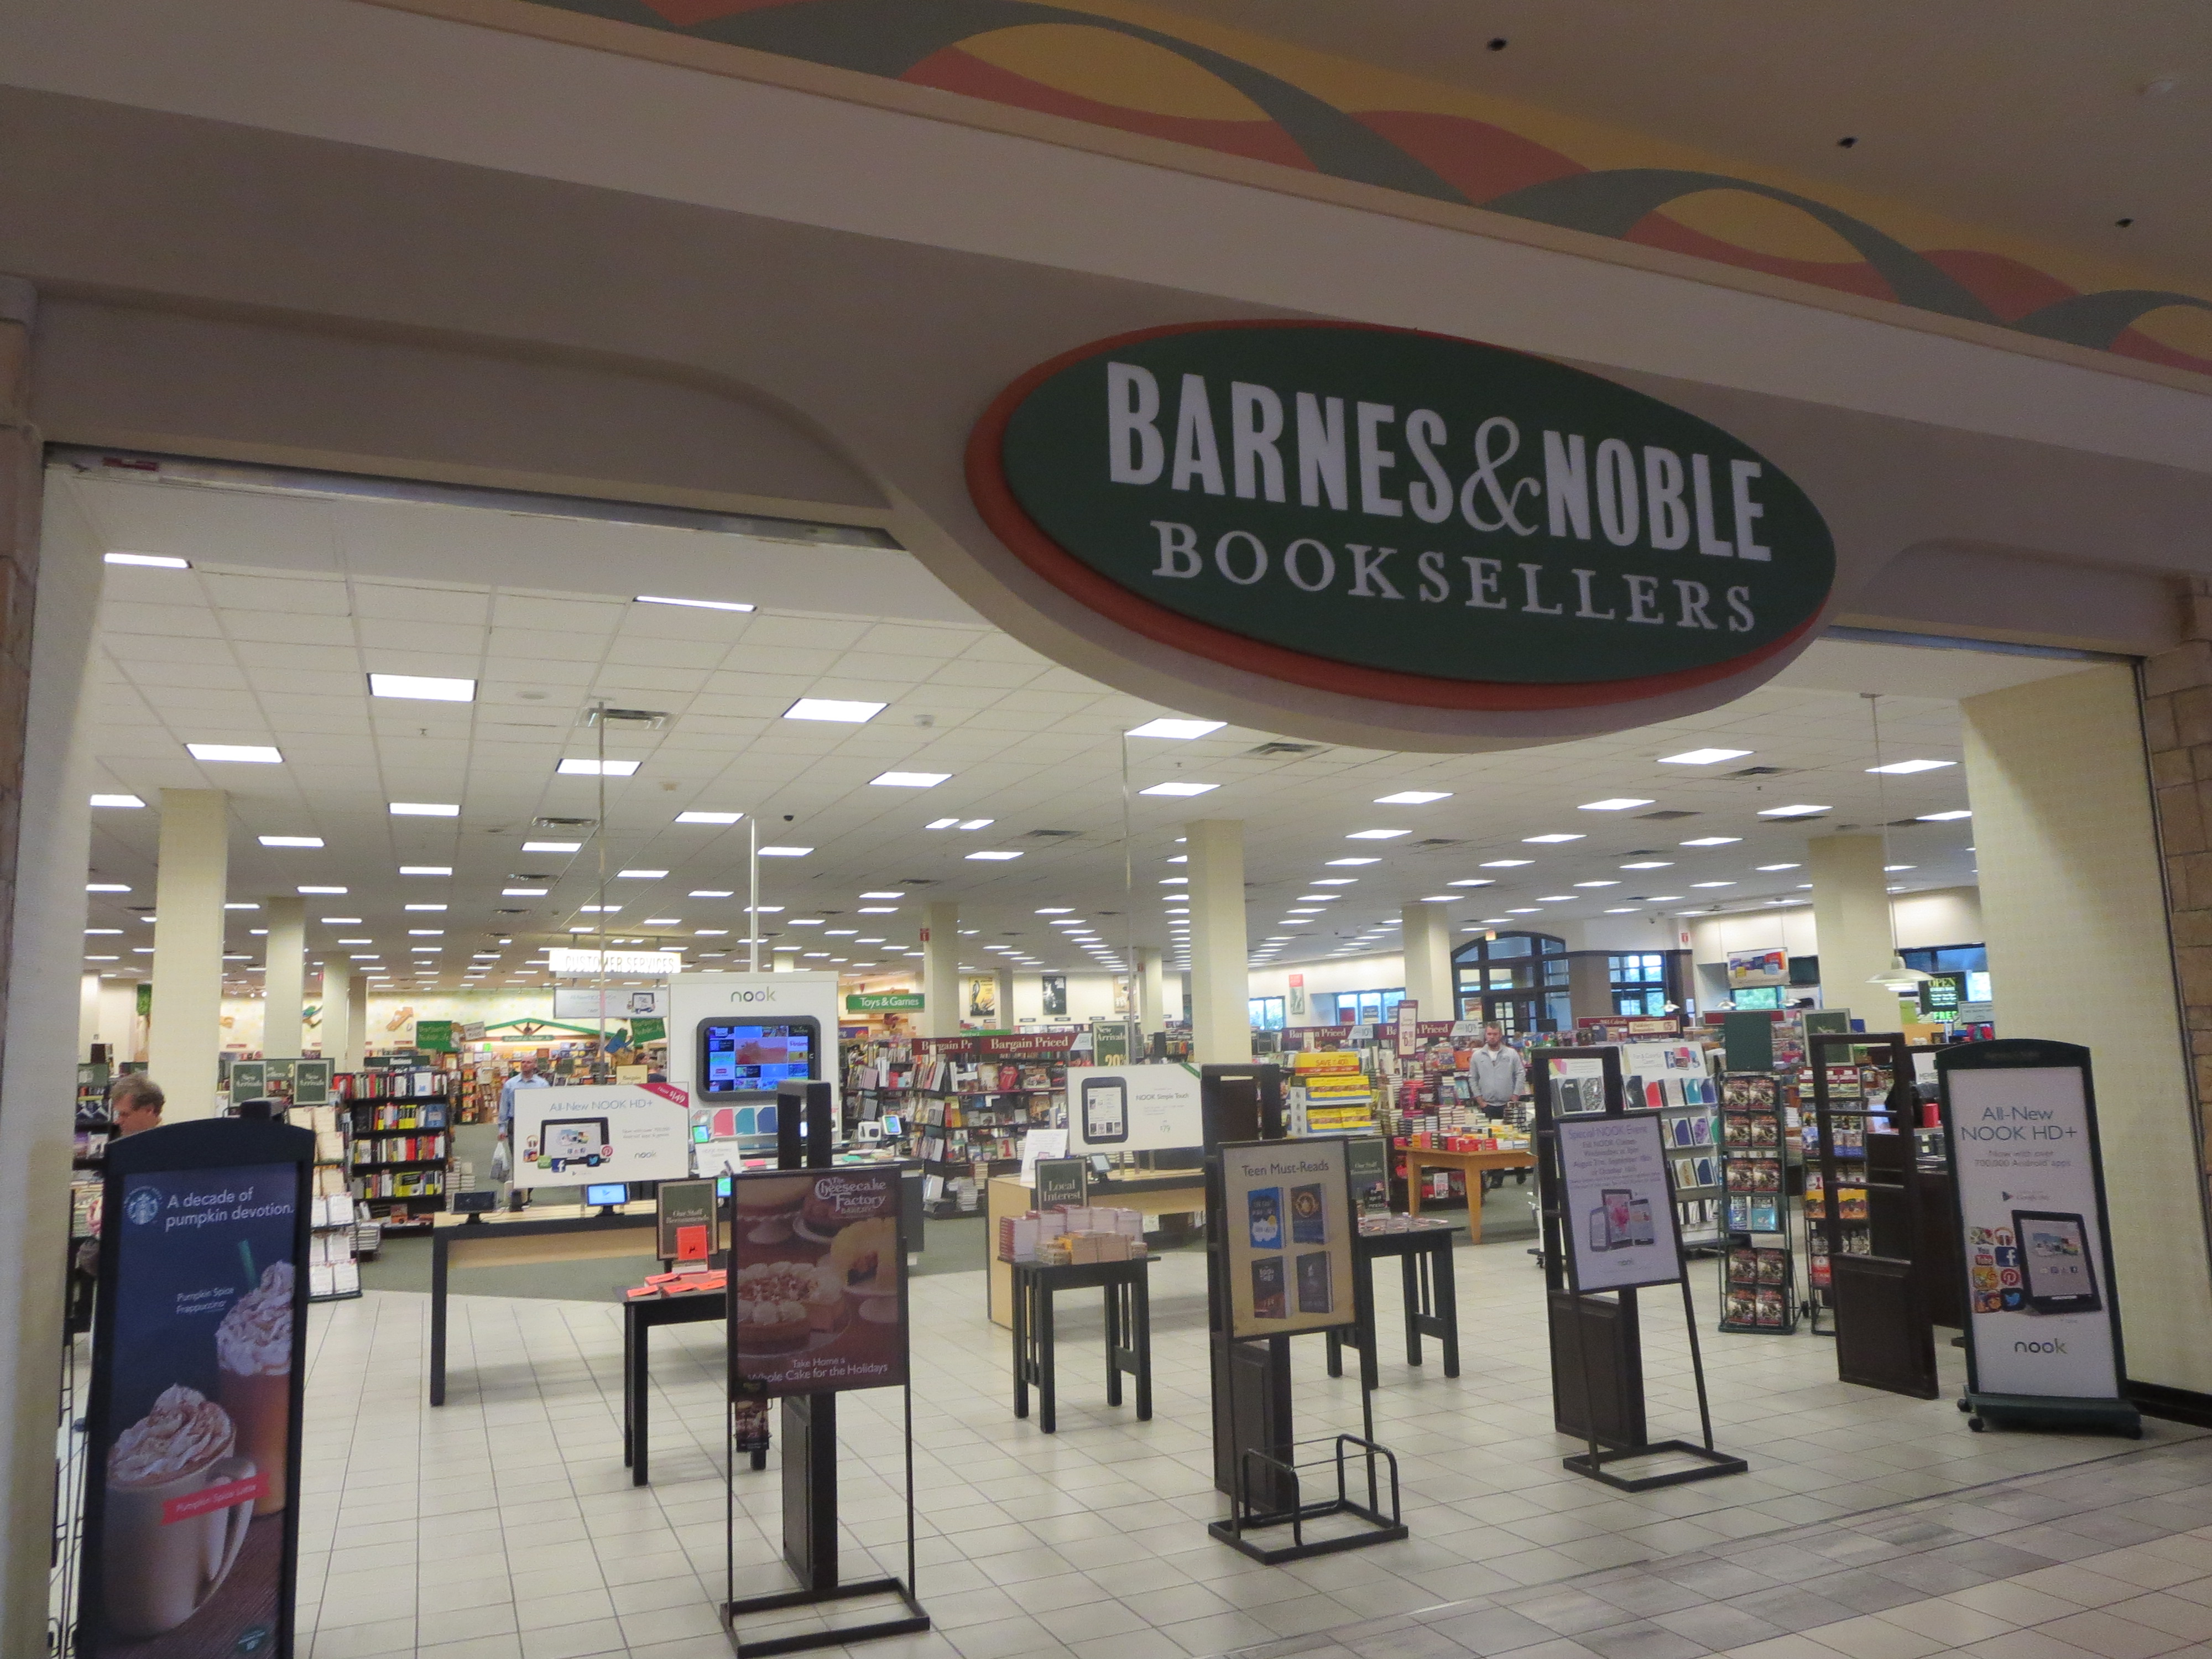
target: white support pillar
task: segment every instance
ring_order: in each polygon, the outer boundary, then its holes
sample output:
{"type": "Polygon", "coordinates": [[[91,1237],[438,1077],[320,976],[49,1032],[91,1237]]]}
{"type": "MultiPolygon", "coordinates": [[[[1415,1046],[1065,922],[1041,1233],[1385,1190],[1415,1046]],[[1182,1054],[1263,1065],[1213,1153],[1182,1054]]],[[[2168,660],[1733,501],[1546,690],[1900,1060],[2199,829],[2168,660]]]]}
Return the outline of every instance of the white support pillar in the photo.
{"type": "Polygon", "coordinates": [[[358,1027],[353,1018],[352,988],[356,977],[349,962],[326,961],[321,973],[319,1050],[322,1056],[333,1061],[337,1069],[347,1069],[344,1056],[359,1047],[358,1027]]]}
{"type": "Polygon", "coordinates": [[[1452,968],[1449,906],[1416,901],[1401,906],[1405,995],[1417,1002],[1419,1018],[1425,1020],[1456,1018],[1452,968]]]}
{"type": "Polygon", "coordinates": [[[1243,1064],[1251,1060],[1249,949],[1245,900],[1242,822],[1234,820],[1202,820],[1186,824],[1189,908],[1192,928],[1191,964],[1193,1058],[1199,1064],[1243,1064]]]}
{"type": "Polygon", "coordinates": [[[996,969],[994,974],[997,1013],[996,1024],[1010,1032],[1016,1029],[1013,1000],[1014,974],[1011,966],[996,969]]]}
{"type": "Polygon", "coordinates": [[[1167,1019],[1164,952],[1159,947],[1140,946],[1136,950],[1137,982],[1141,997],[1135,1012],[1146,1034],[1163,1030],[1167,1019]]]}
{"type": "Polygon", "coordinates": [[[1822,1005],[1826,1009],[1848,1009],[1874,1032],[1896,1029],[1896,994],[1869,981],[1889,967],[1893,950],[1882,840],[1877,836],[1840,835],[1811,839],[1808,850],[1808,871],[1812,882],[1822,1005]]]}
{"type": "Polygon", "coordinates": [[[922,974],[924,1005],[915,1023],[917,1034],[927,1036],[955,1036],[960,1033],[963,1009],[958,968],[958,907],[957,902],[933,902],[925,906],[922,939],[924,959],[922,974]]]}
{"type": "Polygon", "coordinates": [[[264,901],[264,913],[267,924],[264,947],[263,1054],[269,1057],[296,1057],[304,1046],[303,1013],[305,997],[305,900],[296,896],[271,896],[264,901]]]}
{"type": "MultiPolygon", "coordinates": [[[[1998,1036],[2058,1040],[2090,1048],[2118,1294],[2126,1310],[2126,1370],[2130,1380],[2200,1393],[2212,1392],[2212,1261],[2208,1256],[2199,1129],[2191,1098],[2188,1046],[2182,1024],[2134,669],[2105,665],[1962,700],[1964,754],[1998,1036]]],[[[2178,892],[2189,898],[2191,858],[2168,851],[2178,892]]],[[[2191,799],[2166,815],[2169,836],[2190,829],[2191,799]]],[[[2165,765],[2175,756],[2171,726],[2153,745],[2165,765]]]]}
{"type": "Polygon", "coordinates": [[[228,799],[222,791],[163,789],[161,799],[149,1073],[167,1092],[167,1121],[187,1121],[215,1115],[220,1029],[228,855],[228,799]]]}
{"type": "Polygon", "coordinates": [[[348,1042],[339,1057],[339,1070],[357,1072],[363,1069],[368,1037],[368,984],[365,975],[354,975],[348,986],[347,1014],[348,1042]]]}

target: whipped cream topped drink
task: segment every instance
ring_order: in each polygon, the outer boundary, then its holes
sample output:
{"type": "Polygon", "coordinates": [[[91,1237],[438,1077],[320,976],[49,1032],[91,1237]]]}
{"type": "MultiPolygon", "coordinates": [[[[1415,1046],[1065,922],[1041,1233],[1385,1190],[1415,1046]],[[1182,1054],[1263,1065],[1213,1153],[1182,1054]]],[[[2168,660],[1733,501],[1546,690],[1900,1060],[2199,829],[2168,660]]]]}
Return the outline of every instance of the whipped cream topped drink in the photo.
{"type": "Polygon", "coordinates": [[[242,1545],[252,1517],[255,1466],[250,1459],[234,1455],[234,1426],[223,1407],[187,1386],[173,1385],[158,1396],[148,1413],[118,1437],[108,1455],[104,1527],[105,1606],[112,1629],[126,1636],[151,1636],[175,1628],[198,1611],[223,1583],[242,1545]]]}
{"type": "Polygon", "coordinates": [[[230,1307],[216,1332],[219,1399],[235,1425],[239,1450],[251,1458],[265,1478],[266,1489],[253,1509],[257,1516],[282,1511],[289,1499],[285,1474],[288,1461],[295,1274],[291,1262],[280,1261],[263,1270],[258,1285],[230,1307]]]}

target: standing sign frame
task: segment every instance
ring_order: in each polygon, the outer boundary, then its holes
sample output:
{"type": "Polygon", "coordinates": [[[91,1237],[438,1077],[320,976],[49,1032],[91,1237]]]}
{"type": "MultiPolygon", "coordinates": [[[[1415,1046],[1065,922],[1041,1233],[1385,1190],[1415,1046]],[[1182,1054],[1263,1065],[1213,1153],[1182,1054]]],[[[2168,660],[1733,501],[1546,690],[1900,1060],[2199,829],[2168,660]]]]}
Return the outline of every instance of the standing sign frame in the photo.
{"type": "Polygon", "coordinates": [[[2089,1049],[2058,1041],[2014,1038],[1953,1046],[1936,1054],[1941,1115],[1953,1168],[1954,1220],[1960,1240],[1966,1327],[1967,1391],[1957,1404],[1977,1431],[1987,1425],[2106,1431],[2139,1439],[2143,1432],[2139,1409],[2124,1396],[2127,1374],[2089,1049]],[[1967,1192],[1980,1163],[1969,1164],[1968,1143],[2006,1147],[2035,1140],[2068,1151],[2077,1137],[2087,1158],[1991,1160],[2001,1212],[2014,1219],[2014,1243],[2005,1247],[1991,1228],[1969,1228],[1969,1212],[1982,1214],[1987,1194],[1967,1192]],[[2024,1219],[2047,1224],[2081,1281],[2080,1295],[2039,1297],[2029,1244],[2017,1235],[2024,1219]],[[1986,1387],[1988,1375],[2051,1365],[2063,1359],[2080,1381],[2084,1362],[2110,1376],[2111,1395],[1986,1387]],[[2051,1324],[2034,1338],[2035,1316],[2102,1322],[2086,1349],[2076,1334],[2074,1354],[2063,1353],[2064,1331],[2051,1324]],[[2078,1074],[2079,1125],[2063,1121],[2072,1102],[2063,1073],[2078,1074]],[[2099,1336],[2109,1344],[2109,1368],[2094,1364],[2099,1336]],[[2008,1073],[2025,1086],[2011,1091],[1992,1089],[2008,1073]],[[2075,1312],[2062,1305],[2070,1299],[2092,1304],[2075,1312]],[[2034,1096],[2002,1102],[1996,1093],[2034,1096]],[[2082,1237],[2093,1214],[2094,1238],[2082,1237]],[[1993,1234],[1985,1244],[1974,1237],[1978,1231],[1993,1234]],[[2012,1323],[2030,1315],[2027,1328],[2012,1323]]]}
{"type": "MultiPolygon", "coordinates": [[[[1556,1413],[1563,1417],[1565,1397],[1559,1389],[1562,1311],[1569,1328],[1582,1408],[1579,1414],[1586,1450],[1561,1459],[1568,1471],[1625,1492],[1638,1492],[1748,1471],[1747,1460],[1717,1449],[1698,1334],[1698,1319],[1676,1213],[1673,1178],[1656,1111],[1625,1110],[1619,1049],[1601,1048],[1604,1110],[1554,1115],[1552,1061],[1588,1060],[1589,1049],[1538,1049],[1531,1051],[1544,1267],[1553,1309],[1551,1326],[1556,1413]],[[1586,1289],[1583,1279],[1581,1243],[1566,1230],[1575,1223],[1571,1204],[1584,1148],[1579,1141],[1623,1141],[1630,1156],[1641,1155],[1658,1180],[1657,1192],[1644,1198],[1651,1240],[1644,1243],[1631,1218],[1629,1243],[1638,1254],[1621,1275],[1586,1289]],[[1671,1283],[1680,1285],[1699,1413],[1700,1441],[1650,1441],[1645,1432],[1637,1301],[1638,1290],[1671,1283]],[[1593,1317],[1605,1318],[1607,1293],[1614,1299],[1611,1326],[1622,1345],[1604,1375],[1592,1371],[1590,1345],[1593,1317]],[[1608,1384],[1628,1432],[1608,1437],[1599,1431],[1600,1384],[1608,1384]],[[1620,1474],[1612,1465],[1656,1457],[1690,1462],[1641,1476],[1620,1474]],[[1663,1224],[1667,1246],[1657,1242],[1663,1224]]],[[[1633,1206],[1633,1192],[1619,1206],[1609,1190],[1602,1194],[1604,1211],[1633,1206]]],[[[1615,1218],[1607,1216],[1609,1251],[1615,1218]]]]}

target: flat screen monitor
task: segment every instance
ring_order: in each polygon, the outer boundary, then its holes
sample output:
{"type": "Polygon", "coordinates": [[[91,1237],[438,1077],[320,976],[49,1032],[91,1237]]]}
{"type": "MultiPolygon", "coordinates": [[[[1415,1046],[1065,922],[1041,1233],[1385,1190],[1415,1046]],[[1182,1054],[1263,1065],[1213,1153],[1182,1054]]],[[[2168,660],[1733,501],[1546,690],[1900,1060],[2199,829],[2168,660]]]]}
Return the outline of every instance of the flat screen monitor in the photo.
{"type": "Polygon", "coordinates": [[[764,1023],[702,1023],[698,1029],[697,1087],[705,1100],[721,1102],[747,1097],[775,1096],[779,1083],[818,1078],[821,1041],[818,1022],[809,1017],[764,1023]]]}
{"type": "Polygon", "coordinates": [[[902,1120],[898,1115],[886,1114],[881,1117],[882,1133],[886,1139],[896,1139],[903,1133],[902,1120]]]}
{"type": "Polygon", "coordinates": [[[618,1206],[629,1202],[629,1189],[626,1183],[589,1183],[585,1188],[585,1201],[587,1206],[618,1206]]]}

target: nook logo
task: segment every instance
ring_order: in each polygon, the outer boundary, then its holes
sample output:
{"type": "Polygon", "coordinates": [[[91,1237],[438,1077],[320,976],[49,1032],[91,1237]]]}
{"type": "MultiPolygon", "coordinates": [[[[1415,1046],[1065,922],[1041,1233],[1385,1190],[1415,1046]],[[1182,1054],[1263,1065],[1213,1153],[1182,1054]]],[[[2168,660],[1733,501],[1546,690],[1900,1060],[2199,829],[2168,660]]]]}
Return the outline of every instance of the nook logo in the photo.
{"type": "Polygon", "coordinates": [[[772,1002],[776,999],[776,993],[771,988],[732,990],[729,994],[729,1000],[734,1004],[750,1004],[772,1002]]]}
{"type": "Polygon", "coordinates": [[[2024,1340],[2014,1342],[2014,1352],[2021,1353],[2063,1354],[2068,1351],[2063,1341],[2051,1340],[2027,1341],[2024,1340]]]}

